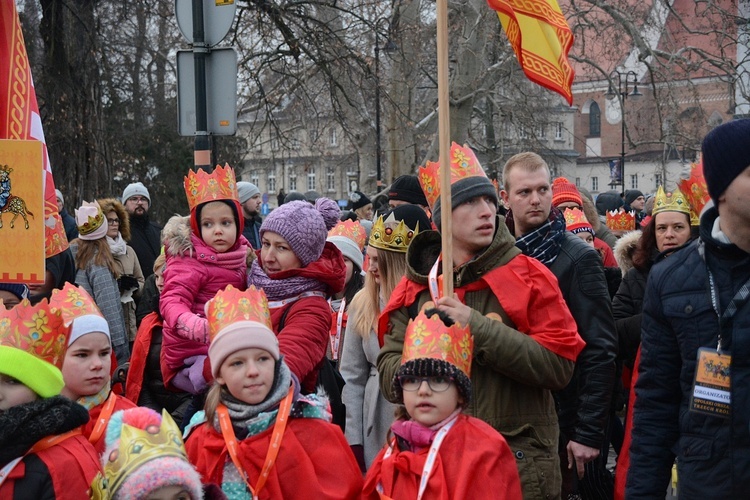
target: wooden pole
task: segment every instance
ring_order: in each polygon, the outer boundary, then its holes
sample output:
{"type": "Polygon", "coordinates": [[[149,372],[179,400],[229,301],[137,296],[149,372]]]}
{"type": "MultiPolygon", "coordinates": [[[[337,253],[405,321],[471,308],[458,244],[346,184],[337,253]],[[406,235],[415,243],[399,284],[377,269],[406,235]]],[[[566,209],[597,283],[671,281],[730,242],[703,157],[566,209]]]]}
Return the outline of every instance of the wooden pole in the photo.
{"type": "Polygon", "coordinates": [[[440,212],[441,226],[442,260],[443,272],[443,297],[453,297],[453,280],[452,239],[450,165],[450,149],[451,143],[450,134],[449,99],[448,14],[448,7],[447,0],[437,0],[437,48],[439,143],[440,185],[441,213],[440,212]]]}

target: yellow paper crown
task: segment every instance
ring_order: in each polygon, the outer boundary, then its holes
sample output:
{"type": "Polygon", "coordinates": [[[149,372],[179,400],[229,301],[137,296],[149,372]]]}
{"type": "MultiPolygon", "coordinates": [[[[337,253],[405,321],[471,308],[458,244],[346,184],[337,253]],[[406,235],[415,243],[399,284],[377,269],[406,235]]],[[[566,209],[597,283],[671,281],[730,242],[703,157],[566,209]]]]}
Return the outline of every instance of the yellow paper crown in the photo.
{"type": "Polygon", "coordinates": [[[366,231],[359,221],[346,220],[346,221],[338,222],[328,233],[328,237],[337,236],[342,236],[351,239],[363,251],[367,238],[366,231]]]}
{"type": "MultiPolygon", "coordinates": [[[[473,151],[467,146],[460,146],[454,141],[451,146],[450,155],[450,170],[451,185],[455,184],[459,180],[471,177],[487,177],[473,151]]],[[[419,168],[418,175],[419,182],[430,207],[434,208],[435,202],[440,198],[440,167],[439,162],[432,162],[428,161],[425,166],[419,168]]]]}
{"type": "Polygon", "coordinates": [[[0,345],[19,349],[60,369],[62,366],[67,345],[67,340],[70,329],[64,324],[60,315],[52,310],[47,300],[43,299],[34,306],[27,299],[23,299],[20,303],[7,311],[0,300],[0,345]]]}
{"type": "Polygon", "coordinates": [[[593,229],[591,224],[585,216],[584,212],[577,208],[568,208],[564,210],[564,216],[566,223],[566,230],[571,231],[584,228],[589,229],[593,229]]]}
{"type": "Polygon", "coordinates": [[[659,187],[655,196],[652,217],[662,212],[670,211],[684,213],[690,216],[691,212],[691,209],[688,201],[678,187],[672,193],[666,193],[662,185],[659,187]]]}
{"type": "Polygon", "coordinates": [[[405,335],[402,358],[402,364],[412,360],[425,358],[442,360],[452,364],[469,377],[471,370],[474,340],[467,325],[462,327],[458,323],[454,323],[451,327],[447,327],[436,313],[428,318],[423,310],[408,324],[405,335]]]}
{"type": "Polygon", "coordinates": [[[698,220],[699,216],[706,204],[710,199],[706,182],[703,171],[702,159],[696,163],[691,164],[690,176],[686,179],[681,179],[678,186],[688,201],[693,212],[691,213],[692,225],[698,225],[698,220]]]}
{"type": "Polygon", "coordinates": [[[184,187],[191,212],[194,208],[202,203],[219,200],[239,200],[234,170],[227,164],[223,167],[217,165],[213,172],[209,174],[200,168],[196,173],[190,170],[188,174],[184,179],[184,187]]]}
{"type": "Polygon", "coordinates": [[[413,238],[422,230],[417,221],[415,229],[409,228],[403,220],[397,221],[392,211],[387,219],[383,221],[383,216],[379,216],[372,228],[369,243],[373,247],[385,250],[405,253],[413,238]]]}
{"type": "Polygon", "coordinates": [[[50,307],[52,311],[60,315],[65,326],[69,326],[76,318],[87,315],[95,315],[103,317],[101,312],[94,300],[85,289],[77,287],[69,282],[61,289],[57,289],[53,290],[50,300],[50,307]]]}
{"type": "Polygon", "coordinates": [[[265,293],[251,285],[246,291],[241,291],[230,285],[218,292],[212,299],[207,302],[205,307],[210,339],[213,340],[220,331],[226,327],[239,321],[254,321],[265,325],[273,332],[267,299],[265,293]]]}
{"type": "Polygon", "coordinates": [[[635,225],[636,219],[634,211],[627,212],[613,211],[607,211],[606,218],[606,224],[609,229],[619,231],[630,231],[635,230],[635,225]]]}

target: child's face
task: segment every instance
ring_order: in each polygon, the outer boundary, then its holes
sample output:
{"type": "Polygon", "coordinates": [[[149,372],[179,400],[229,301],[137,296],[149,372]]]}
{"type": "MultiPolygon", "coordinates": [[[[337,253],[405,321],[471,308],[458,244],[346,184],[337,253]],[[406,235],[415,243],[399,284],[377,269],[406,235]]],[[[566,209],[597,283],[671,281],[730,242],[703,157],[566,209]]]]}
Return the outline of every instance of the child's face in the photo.
{"type": "Polygon", "coordinates": [[[301,268],[302,264],[300,260],[293,251],[291,247],[285,238],[277,233],[270,231],[265,231],[262,236],[261,261],[263,269],[268,275],[293,269],[301,268]]]}
{"type": "Polygon", "coordinates": [[[592,233],[588,231],[583,231],[575,234],[586,243],[592,247],[596,247],[594,245],[594,237],[592,233]]]}
{"type": "Polygon", "coordinates": [[[37,394],[21,382],[4,374],[0,374],[0,415],[7,411],[12,407],[32,402],[38,399],[37,394]]]}
{"type": "Polygon", "coordinates": [[[157,489],[146,496],[145,500],[191,500],[192,498],[188,490],[181,485],[173,485],[171,486],[167,486],[157,489]]]}
{"type": "MultiPolygon", "coordinates": [[[[451,382],[447,390],[441,392],[437,392],[432,389],[426,380],[422,380],[419,385],[417,391],[411,391],[403,390],[403,394],[404,404],[409,415],[416,421],[422,425],[428,427],[436,424],[444,420],[454,412],[462,403],[462,399],[454,382],[451,382]]],[[[412,378],[419,379],[419,377],[413,377],[412,378]]],[[[433,377],[436,379],[441,377],[433,377]]]]}
{"type": "Polygon", "coordinates": [[[216,379],[219,384],[226,386],[228,391],[236,398],[248,404],[254,405],[263,402],[271,390],[274,383],[275,361],[269,352],[258,348],[244,348],[233,353],[225,359],[220,368],[219,375],[216,379]]]}
{"type": "Polygon", "coordinates": [[[201,219],[200,223],[201,231],[201,236],[204,242],[219,253],[223,253],[229,250],[235,244],[237,237],[237,227],[232,209],[226,204],[222,202],[210,202],[204,206],[201,212],[201,219]]]}
{"type": "Polygon", "coordinates": [[[68,348],[63,363],[62,372],[65,384],[61,394],[74,401],[84,396],[96,395],[106,385],[110,383],[111,359],[111,347],[109,339],[104,333],[95,332],[83,335],[72,343],[68,348]]]}

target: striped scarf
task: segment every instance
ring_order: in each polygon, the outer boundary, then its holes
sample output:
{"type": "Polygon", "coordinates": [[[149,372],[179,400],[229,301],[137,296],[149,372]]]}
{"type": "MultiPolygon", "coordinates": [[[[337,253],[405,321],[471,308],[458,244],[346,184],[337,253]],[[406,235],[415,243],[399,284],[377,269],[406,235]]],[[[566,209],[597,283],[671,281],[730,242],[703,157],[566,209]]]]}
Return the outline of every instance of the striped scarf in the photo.
{"type": "MultiPolygon", "coordinates": [[[[516,246],[521,250],[524,255],[534,258],[548,267],[552,265],[559,252],[561,241],[564,236],[566,229],[565,219],[561,211],[554,207],[550,210],[550,216],[544,224],[517,239],[516,246]]],[[[513,225],[512,212],[509,212],[506,221],[513,234],[513,225]]]]}

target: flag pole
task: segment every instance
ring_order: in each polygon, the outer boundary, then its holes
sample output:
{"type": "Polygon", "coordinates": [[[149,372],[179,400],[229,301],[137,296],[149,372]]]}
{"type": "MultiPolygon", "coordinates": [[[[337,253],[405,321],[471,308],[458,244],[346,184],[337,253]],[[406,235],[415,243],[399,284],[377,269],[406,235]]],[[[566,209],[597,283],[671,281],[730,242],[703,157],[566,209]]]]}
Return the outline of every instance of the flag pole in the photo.
{"type": "Polygon", "coordinates": [[[437,60],[438,82],[438,108],[440,187],[441,210],[440,214],[443,272],[443,297],[453,297],[453,285],[452,234],[451,211],[452,213],[450,174],[450,144],[449,98],[448,35],[448,9],[447,0],[437,0],[437,60]]]}

